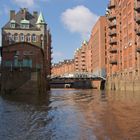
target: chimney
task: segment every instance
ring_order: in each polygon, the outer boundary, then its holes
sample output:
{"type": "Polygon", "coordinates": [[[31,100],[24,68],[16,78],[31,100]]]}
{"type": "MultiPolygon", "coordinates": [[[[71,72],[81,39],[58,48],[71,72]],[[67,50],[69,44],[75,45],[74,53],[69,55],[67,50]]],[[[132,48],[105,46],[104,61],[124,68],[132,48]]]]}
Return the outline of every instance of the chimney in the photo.
{"type": "Polygon", "coordinates": [[[27,17],[27,13],[28,9],[26,8],[21,8],[22,19],[26,19],[27,17]]]}
{"type": "Polygon", "coordinates": [[[39,12],[35,11],[34,10],[33,15],[36,19],[38,17],[38,13],[39,12]]]}
{"type": "Polygon", "coordinates": [[[11,20],[15,18],[15,10],[10,10],[10,20],[11,20]]]}

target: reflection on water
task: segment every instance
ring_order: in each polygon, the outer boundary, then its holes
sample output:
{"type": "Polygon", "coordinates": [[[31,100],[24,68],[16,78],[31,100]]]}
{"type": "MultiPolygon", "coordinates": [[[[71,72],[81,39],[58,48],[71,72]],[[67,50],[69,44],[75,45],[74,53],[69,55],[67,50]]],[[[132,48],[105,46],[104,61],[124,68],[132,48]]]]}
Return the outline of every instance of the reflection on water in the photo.
{"type": "Polygon", "coordinates": [[[56,89],[45,95],[35,96],[31,98],[29,95],[13,95],[9,95],[0,99],[0,140],[140,140],[140,93],[126,92],[121,92],[115,93],[102,91],[90,90],[73,90],[75,89],[68,90],[60,89],[56,89]]]}

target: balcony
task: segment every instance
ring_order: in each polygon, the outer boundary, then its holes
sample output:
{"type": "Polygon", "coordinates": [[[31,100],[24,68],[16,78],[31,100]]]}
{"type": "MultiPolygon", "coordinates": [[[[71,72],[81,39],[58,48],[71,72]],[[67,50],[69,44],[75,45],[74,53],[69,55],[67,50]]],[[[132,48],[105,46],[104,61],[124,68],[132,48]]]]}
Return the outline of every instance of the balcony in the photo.
{"type": "Polygon", "coordinates": [[[139,54],[140,53],[140,46],[136,48],[136,50],[139,54]]]}
{"type": "Polygon", "coordinates": [[[117,48],[113,47],[112,46],[109,50],[110,53],[117,53],[117,48]]]}
{"type": "Polygon", "coordinates": [[[109,36],[116,36],[117,34],[116,30],[112,30],[114,31],[109,32],[109,36]]]}
{"type": "Polygon", "coordinates": [[[136,31],[136,35],[140,36],[140,28],[137,28],[136,31]]]}
{"type": "Polygon", "coordinates": [[[85,62],[85,59],[80,60],[83,62],[85,62]]]}
{"type": "Polygon", "coordinates": [[[117,40],[115,39],[111,39],[109,43],[111,45],[117,45],[117,40]]]}
{"type": "Polygon", "coordinates": [[[138,14],[135,19],[136,23],[140,24],[140,16],[138,14]]]}
{"type": "Polygon", "coordinates": [[[81,55],[82,58],[85,58],[85,55],[81,55]]]}
{"type": "Polygon", "coordinates": [[[110,64],[115,65],[117,65],[117,59],[112,59],[111,61],[110,59],[110,64]]]}
{"type": "Polygon", "coordinates": [[[111,22],[110,24],[109,22],[109,28],[116,28],[116,23],[111,22]]]}
{"type": "Polygon", "coordinates": [[[116,16],[114,15],[109,15],[108,18],[108,20],[112,20],[116,19],[116,16]]]}
{"type": "Polygon", "coordinates": [[[86,51],[81,51],[82,54],[86,53],[84,52],[86,51]]]}
{"type": "Polygon", "coordinates": [[[114,2],[110,2],[108,5],[108,9],[116,8],[115,7],[115,6],[114,2]]]}
{"type": "Polygon", "coordinates": [[[140,1],[138,0],[137,1],[137,2],[135,6],[135,10],[138,12],[140,12],[140,1]]]}

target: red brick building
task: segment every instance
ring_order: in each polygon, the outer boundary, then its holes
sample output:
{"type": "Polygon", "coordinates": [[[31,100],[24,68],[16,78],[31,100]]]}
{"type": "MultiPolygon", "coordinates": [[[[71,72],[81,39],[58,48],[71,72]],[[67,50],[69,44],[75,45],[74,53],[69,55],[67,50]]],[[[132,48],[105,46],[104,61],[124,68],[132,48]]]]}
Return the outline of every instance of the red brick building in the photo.
{"type": "Polygon", "coordinates": [[[91,48],[92,54],[91,60],[92,70],[91,70],[94,75],[99,76],[106,77],[106,69],[105,58],[106,52],[105,54],[106,50],[106,31],[107,21],[105,16],[101,16],[103,17],[100,17],[94,26],[92,30],[90,38],[88,44],[89,47],[91,48]]]}
{"type": "MultiPolygon", "coordinates": [[[[10,11],[10,18],[8,22],[6,23],[2,29],[2,47],[8,46],[14,44],[21,42],[23,43],[26,42],[30,43],[33,47],[33,45],[37,46],[43,50],[44,54],[44,62],[47,76],[51,74],[51,35],[44,18],[41,12],[39,15],[37,11],[32,12],[34,13],[32,15],[26,8],[20,9],[17,13],[13,10],[10,11]]],[[[5,61],[7,61],[2,58],[2,60],[5,61]]],[[[11,48],[8,49],[12,49],[12,46],[11,48]]],[[[26,48],[25,49],[26,51],[26,48]]]]}
{"type": "Polygon", "coordinates": [[[67,75],[75,73],[74,59],[73,61],[73,59],[71,60],[65,60],[62,62],[57,63],[59,64],[54,64],[52,67],[52,76],[60,76],[67,75]]]}
{"type": "MultiPolygon", "coordinates": [[[[24,90],[28,87],[33,87],[29,90],[31,91],[35,91],[35,86],[37,93],[40,89],[43,93],[44,92],[49,88],[48,80],[46,80],[47,76],[49,77],[51,74],[51,35],[44,18],[41,12],[39,15],[38,12],[34,11],[35,12],[31,13],[25,8],[22,9],[20,9],[17,13],[13,10],[10,11],[10,18],[8,22],[6,23],[2,29],[2,91],[11,90],[9,91],[14,90],[14,91],[21,87],[25,87],[24,90]],[[10,78],[6,75],[8,74],[12,76],[10,78]],[[16,73],[18,73],[19,77],[17,77],[16,73]],[[27,82],[29,85],[25,85],[27,82]]],[[[20,91],[20,92],[24,89],[18,91],[20,91]]]]}
{"type": "Polygon", "coordinates": [[[88,60],[87,58],[88,54],[87,55],[88,51],[87,53],[88,47],[88,42],[86,41],[84,41],[81,46],[81,48],[80,48],[75,51],[74,58],[75,71],[78,72],[87,72],[88,70],[88,62],[87,64],[88,60]]]}
{"type": "Polygon", "coordinates": [[[3,47],[2,54],[2,66],[5,67],[9,67],[11,70],[17,67],[18,69],[20,66],[21,70],[22,68],[26,68],[28,67],[35,70],[38,70],[43,68],[43,52],[42,48],[39,48],[39,47],[26,42],[22,43],[24,42],[21,42],[13,44],[3,47]]]}
{"type": "Polygon", "coordinates": [[[110,89],[125,90],[140,90],[139,86],[140,84],[139,75],[140,77],[140,51],[139,47],[140,43],[139,44],[140,38],[139,27],[140,21],[140,17],[139,19],[140,13],[140,1],[138,0],[111,0],[108,6],[107,16],[108,20],[108,37],[109,41],[108,46],[108,61],[107,68],[108,84],[108,88],[110,89]]]}

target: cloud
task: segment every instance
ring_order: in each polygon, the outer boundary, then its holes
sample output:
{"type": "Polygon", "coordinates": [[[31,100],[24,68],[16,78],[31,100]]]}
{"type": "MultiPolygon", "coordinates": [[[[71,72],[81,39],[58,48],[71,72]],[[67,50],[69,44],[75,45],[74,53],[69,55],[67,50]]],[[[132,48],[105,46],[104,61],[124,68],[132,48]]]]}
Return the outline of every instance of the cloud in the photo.
{"type": "Polygon", "coordinates": [[[87,38],[89,35],[93,26],[96,22],[98,18],[98,16],[90,11],[88,8],[82,5],[80,5],[73,8],[69,9],[68,9],[63,12],[61,16],[61,19],[63,23],[68,30],[73,33],[80,33],[82,37],[83,38],[87,38]]]}
{"type": "Polygon", "coordinates": [[[50,0],[12,0],[15,4],[21,7],[29,7],[29,8],[33,7],[37,7],[38,5],[38,3],[43,2],[47,2],[50,0]]]}
{"type": "Polygon", "coordinates": [[[13,0],[13,2],[14,2],[18,5],[22,7],[27,6],[25,7],[30,7],[34,6],[35,2],[35,0],[13,0]]]}

